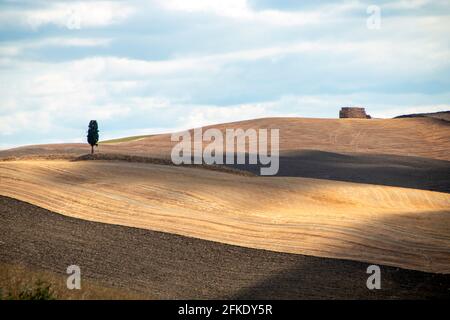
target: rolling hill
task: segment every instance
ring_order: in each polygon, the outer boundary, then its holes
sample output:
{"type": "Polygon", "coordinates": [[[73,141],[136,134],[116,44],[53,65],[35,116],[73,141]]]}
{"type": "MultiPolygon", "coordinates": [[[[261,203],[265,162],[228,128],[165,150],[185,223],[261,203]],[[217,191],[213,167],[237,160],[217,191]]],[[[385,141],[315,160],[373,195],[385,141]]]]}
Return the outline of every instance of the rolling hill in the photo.
{"type": "Polygon", "coordinates": [[[382,266],[382,290],[367,290],[366,284],[368,264],[352,261],[283,253],[254,249],[142,229],[88,221],[65,216],[13,199],[0,196],[1,245],[0,264],[0,287],[5,276],[10,284],[26,276],[48,280],[60,292],[59,298],[146,299],[350,299],[447,299],[450,280],[448,275],[422,272],[382,266]],[[81,290],[65,290],[66,266],[76,263],[81,266],[83,278],[81,290]],[[16,241],[19,235],[22,241],[16,241]]]}
{"type": "MultiPolygon", "coordinates": [[[[131,137],[100,143],[96,157],[83,156],[91,150],[87,144],[60,144],[28,146],[0,151],[0,193],[6,205],[2,214],[2,232],[8,248],[16,248],[4,256],[28,265],[40,264],[32,256],[33,249],[39,251],[44,269],[55,269],[56,261],[49,252],[43,254],[35,245],[45,228],[29,228],[30,235],[13,224],[10,212],[24,207],[10,198],[23,201],[31,213],[46,209],[45,220],[52,221],[51,214],[75,218],[105,226],[119,225],[125,239],[133,239],[134,229],[165,234],[168,248],[185,239],[202,239],[192,249],[201,256],[209,257],[206,248],[214,247],[216,259],[225,259],[226,252],[240,248],[253,251],[236,251],[236,255],[254,254],[256,260],[260,259],[259,252],[268,252],[264,259],[279,261],[283,259],[307,259],[301,264],[312,278],[326,273],[325,268],[314,275],[312,265],[318,264],[335,265],[339,273],[345,272],[340,261],[350,261],[349,268],[363,268],[365,263],[374,263],[405,276],[406,286],[426,286],[424,282],[416,283],[417,279],[431,279],[433,273],[445,274],[432,287],[442,293],[441,283],[447,283],[450,269],[450,125],[445,121],[429,117],[415,117],[396,119],[338,119],[266,118],[210,126],[203,128],[280,129],[280,170],[277,176],[258,176],[258,166],[244,165],[204,169],[204,166],[173,166],[170,161],[170,152],[174,143],[170,141],[170,134],[131,137]],[[11,229],[23,235],[24,246],[12,243],[11,229]],[[244,174],[240,169],[257,175],[244,174]],[[411,273],[405,269],[415,270],[420,273],[411,273]]],[[[186,290],[187,297],[248,297],[256,292],[262,296],[282,283],[288,287],[285,298],[302,297],[304,293],[317,294],[309,287],[300,292],[290,288],[285,279],[300,279],[296,272],[268,277],[274,265],[264,263],[263,278],[256,276],[259,285],[250,290],[245,282],[221,294],[220,285],[200,292],[186,290]]],[[[61,228],[54,231],[62,242],[59,251],[72,246],[64,236],[72,222],[62,222],[61,228]]],[[[160,289],[160,297],[178,296],[164,290],[165,278],[155,279],[144,276],[147,282],[160,289]]],[[[341,275],[326,282],[319,282],[325,296],[336,294],[326,289],[342,281],[341,275]]],[[[185,273],[173,279],[185,278],[194,283],[203,277],[185,273]]],[[[168,260],[160,254],[154,263],[166,268],[168,260]]],[[[208,265],[198,267],[209,270],[220,267],[206,258],[208,265]]],[[[140,294],[140,285],[130,285],[132,279],[122,279],[118,282],[135,287],[140,294]]],[[[100,268],[100,263],[93,260],[95,255],[87,259],[93,268],[100,268]]],[[[93,269],[91,277],[106,277],[93,269]]],[[[178,259],[180,252],[171,252],[172,259],[178,259]]],[[[76,223],[77,228],[89,228],[83,223],[76,223]]],[[[180,267],[166,269],[170,273],[180,267]]],[[[352,288],[358,296],[362,291],[352,288]]],[[[115,263],[122,258],[111,258],[115,263]]],[[[221,281],[211,275],[213,281],[221,281]]],[[[229,278],[228,270],[223,276],[229,278]]],[[[197,262],[190,260],[192,267],[197,262]]]]}
{"type": "Polygon", "coordinates": [[[166,232],[248,247],[284,252],[356,260],[431,272],[450,273],[450,218],[449,214],[450,196],[444,193],[410,189],[302,178],[278,177],[249,177],[200,169],[135,163],[100,161],[47,161],[13,161],[0,163],[0,195],[12,197],[64,215],[89,220],[166,232]]]}
{"type": "Polygon", "coordinates": [[[426,113],[420,113],[403,115],[395,117],[395,118],[399,119],[400,118],[414,118],[427,117],[434,118],[446,121],[450,121],[450,111],[440,111],[442,112],[426,113]]]}
{"type": "MultiPolygon", "coordinates": [[[[240,128],[245,130],[250,128],[257,129],[280,129],[280,151],[315,150],[340,153],[354,153],[383,154],[422,157],[449,161],[450,138],[450,126],[447,122],[431,118],[375,119],[370,120],[362,119],[321,119],[299,118],[263,118],[204,127],[205,130],[209,128],[216,128],[223,131],[227,128],[234,129],[240,128]]],[[[155,135],[121,139],[107,143],[100,144],[99,151],[106,153],[117,153],[169,158],[172,147],[175,143],[170,141],[170,134],[155,135]]],[[[73,144],[64,144],[34,145],[0,151],[0,158],[36,155],[58,154],[79,155],[88,153],[90,148],[87,144],[73,144]]]]}

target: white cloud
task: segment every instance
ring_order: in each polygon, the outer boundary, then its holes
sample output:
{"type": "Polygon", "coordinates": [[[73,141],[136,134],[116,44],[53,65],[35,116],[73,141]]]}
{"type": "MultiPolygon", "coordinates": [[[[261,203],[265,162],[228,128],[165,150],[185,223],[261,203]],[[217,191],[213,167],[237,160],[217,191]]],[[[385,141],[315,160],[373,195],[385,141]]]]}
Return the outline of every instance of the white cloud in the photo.
{"type": "Polygon", "coordinates": [[[0,57],[13,57],[18,56],[22,54],[28,50],[30,50],[48,47],[90,47],[107,46],[112,42],[112,38],[85,38],[63,37],[56,37],[52,38],[46,38],[35,40],[20,41],[10,42],[3,42],[0,46],[0,57]]]}
{"type": "Polygon", "coordinates": [[[52,126],[51,121],[51,115],[41,110],[37,110],[35,111],[29,111],[25,112],[21,111],[6,115],[0,117],[0,126],[2,129],[1,134],[5,136],[9,136],[17,133],[22,131],[32,129],[41,132],[48,132],[52,126]]]}
{"type": "Polygon", "coordinates": [[[70,29],[79,29],[89,27],[102,27],[123,21],[136,11],[130,6],[124,3],[109,1],[75,1],[73,2],[52,2],[43,8],[27,9],[20,10],[18,9],[5,9],[0,12],[0,19],[4,26],[16,25],[18,24],[29,27],[32,29],[37,29],[45,25],[51,24],[70,29]]]}
{"type": "Polygon", "coordinates": [[[271,111],[267,109],[266,104],[241,104],[243,105],[229,106],[212,106],[208,105],[198,106],[190,106],[187,108],[181,108],[185,111],[178,118],[179,127],[183,129],[188,129],[213,124],[236,121],[256,118],[261,117],[266,117],[272,115],[271,111]]]}
{"type": "Polygon", "coordinates": [[[442,1],[436,0],[395,0],[397,1],[390,2],[382,5],[383,8],[390,9],[403,9],[401,10],[410,9],[419,9],[425,6],[432,4],[439,4],[441,5],[447,3],[446,0],[442,1]]]}
{"type": "Polygon", "coordinates": [[[35,46],[39,47],[50,46],[55,46],[78,47],[86,47],[105,46],[110,44],[112,40],[111,38],[64,38],[51,38],[45,39],[38,41],[33,45],[32,43],[31,47],[35,46]]]}
{"type": "MultiPolygon", "coordinates": [[[[176,78],[181,89],[191,85],[191,77],[207,79],[214,74],[218,74],[229,64],[277,58],[304,53],[324,54],[332,61],[332,57],[345,56],[348,60],[344,66],[349,70],[382,62],[378,68],[395,73],[403,69],[410,75],[420,76],[447,65],[450,57],[448,49],[436,47],[431,44],[427,46],[393,46],[388,42],[377,42],[303,42],[284,45],[201,56],[183,57],[159,61],[152,61],[112,57],[95,57],[60,63],[27,62],[20,60],[5,63],[8,67],[0,77],[3,84],[0,88],[2,99],[0,103],[2,133],[8,135],[18,132],[22,128],[34,128],[40,132],[48,131],[52,123],[57,123],[56,119],[63,118],[68,115],[75,121],[86,118],[95,118],[106,121],[115,117],[124,117],[143,112],[147,107],[180,111],[180,116],[173,112],[174,121],[189,127],[203,125],[213,122],[233,121],[254,117],[273,115],[326,115],[332,109],[345,105],[359,104],[358,98],[317,96],[284,97],[280,100],[254,104],[240,104],[222,107],[211,105],[192,105],[190,101],[175,95],[168,98],[156,96],[152,93],[140,94],[132,91],[144,88],[153,81],[162,82],[166,79],[176,78]],[[425,57],[428,63],[421,67],[419,62],[425,57]],[[322,109],[323,113],[310,111],[322,109]],[[184,81],[181,75],[186,75],[184,81]]],[[[92,45],[99,44],[98,39],[75,39],[67,38],[60,42],[63,45],[92,45]]],[[[43,39],[39,45],[59,42],[57,39],[43,39]]],[[[398,115],[397,109],[393,108],[393,115],[398,115]]],[[[341,62],[335,66],[341,67],[341,62]]]]}
{"type": "Polygon", "coordinates": [[[257,22],[267,24],[286,26],[299,26],[309,24],[316,24],[325,22],[327,20],[338,18],[341,14],[353,9],[365,7],[360,3],[355,1],[337,5],[324,5],[315,10],[290,11],[272,10],[254,10],[249,4],[247,0],[229,0],[225,1],[217,0],[158,0],[159,4],[165,9],[185,12],[190,13],[196,13],[211,14],[223,17],[250,22],[257,22]]]}
{"type": "MultiPolygon", "coordinates": [[[[290,55],[309,53],[327,56],[332,63],[334,57],[347,56],[346,65],[360,66],[358,65],[374,66],[378,69],[385,71],[402,69],[411,73],[431,72],[435,69],[447,66],[450,60],[450,49],[431,42],[420,43],[416,40],[410,43],[405,42],[401,45],[396,45],[389,41],[345,42],[307,42],[291,43],[283,45],[222,53],[196,56],[188,56],[165,60],[141,60],[109,56],[103,57],[92,57],[68,62],[52,64],[41,64],[47,71],[62,72],[60,78],[55,81],[56,87],[61,86],[66,78],[85,80],[102,79],[109,81],[115,79],[123,80],[121,86],[135,87],[139,85],[139,79],[144,80],[149,77],[154,76],[191,74],[201,74],[205,75],[220,72],[221,68],[228,64],[269,59],[278,59],[290,55]],[[426,64],[420,65],[423,60],[426,64]]],[[[90,45],[106,43],[95,39],[67,39],[59,43],[63,45],[90,45]]],[[[53,40],[43,42],[52,44],[53,40]]],[[[22,62],[22,66],[27,65],[22,62]]],[[[38,82],[42,82],[40,78],[38,82]]]]}
{"type": "Polygon", "coordinates": [[[239,18],[248,16],[250,11],[248,6],[245,0],[230,0],[226,1],[210,0],[161,0],[160,5],[170,10],[175,10],[189,12],[198,12],[213,13],[219,15],[234,17],[239,18]]]}
{"type": "Polygon", "coordinates": [[[0,32],[8,32],[20,25],[31,28],[18,31],[28,39],[20,41],[12,36],[0,43],[0,135],[3,145],[12,145],[14,141],[47,142],[56,136],[69,142],[76,137],[83,138],[87,121],[94,117],[107,127],[101,137],[113,137],[190,128],[215,123],[270,116],[336,117],[340,106],[364,105],[372,116],[389,117],[405,113],[435,111],[449,108],[444,86],[449,82],[441,76],[450,66],[450,48],[447,40],[448,16],[419,10],[427,5],[426,1],[415,1],[411,4],[402,3],[397,6],[411,6],[424,13],[413,18],[396,14],[382,16],[382,29],[374,33],[365,28],[366,10],[359,0],[341,4],[319,5],[306,11],[256,10],[243,0],[220,1],[158,0],[159,7],[144,5],[138,10],[123,2],[49,2],[38,9],[4,7],[0,13],[0,32]],[[71,32],[66,29],[110,26],[124,21],[119,33],[117,28],[71,32]],[[59,47],[77,47],[76,55],[69,54],[59,47]],[[49,25],[60,26],[60,30],[41,28],[49,25]],[[158,24],[152,25],[149,17],[157,17],[158,24]],[[200,25],[189,25],[197,17],[200,25]],[[125,21],[136,11],[135,19],[125,21]],[[410,94],[415,89],[419,92],[438,92],[410,94]],[[70,61],[72,56],[83,57],[70,61]],[[360,16],[351,10],[360,10],[360,16]]]}
{"type": "Polygon", "coordinates": [[[0,57],[10,57],[19,55],[21,51],[21,47],[16,45],[4,45],[0,46],[0,57]]]}

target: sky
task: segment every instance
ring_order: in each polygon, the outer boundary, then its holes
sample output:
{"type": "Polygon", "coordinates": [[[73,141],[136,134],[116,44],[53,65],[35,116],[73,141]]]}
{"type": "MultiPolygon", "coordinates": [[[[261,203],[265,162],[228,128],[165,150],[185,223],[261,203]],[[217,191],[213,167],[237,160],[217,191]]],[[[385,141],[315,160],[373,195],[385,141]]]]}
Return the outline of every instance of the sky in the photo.
{"type": "Polygon", "coordinates": [[[410,113],[450,110],[450,1],[412,0],[377,1],[257,0],[53,1],[16,1],[0,0],[0,149],[30,144],[65,142],[85,142],[89,119],[98,120],[101,139],[175,131],[216,123],[275,116],[336,118],[342,106],[363,106],[373,117],[389,117],[410,113]]]}

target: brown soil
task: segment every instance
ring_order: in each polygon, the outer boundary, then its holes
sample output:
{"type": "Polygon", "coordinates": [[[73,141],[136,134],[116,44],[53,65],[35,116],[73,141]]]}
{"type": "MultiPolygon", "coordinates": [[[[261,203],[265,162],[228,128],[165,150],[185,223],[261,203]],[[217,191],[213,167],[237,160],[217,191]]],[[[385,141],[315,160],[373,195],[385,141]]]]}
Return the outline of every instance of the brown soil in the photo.
{"type": "Polygon", "coordinates": [[[137,163],[142,163],[164,165],[183,167],[187,167],[199,169],[204,169],[221,172],[245,176],[252,176],[256,175],[247,170],[243,170],[236,168],[229,167],[220,165],[206,165],[208,164],[192,165],[186,164],[174,165],[172,161],[168,159],[128,155],[118,154],[108,154],[98,153],[96,154],[90,154],[84,155],[77,157],[72,158],[73,161],[105,160],[112,161],[121,161],[137,163]]]}
{"type": "MultiPolygon", "coordinates": [[[[142,297],[165,299],[209,299],[213,298],[262,299],[428,299],[432,298],[449,299],[450,276],[433,274],[381,266],[381,290],[368,290],[366,286],[368,264],[346,260],[323,258],[258,250],[152,231],[87,221],[63,216],[8,197],[0,197],[0,262],[24,265],[30,270],[44,270],[61,276],[61,281],[65,281],[67,265],[76,264],[81,268],[82,281],[90,281],[111,288],[103,297],[110,297],[111,292],[129,291],[142,297]]],[[[85,297],[102,298],[102,291],[97,291],[94,296],[90,295],[85,297]]]]}
{"type": "MultiPolygon", "coordinates": [[[[299,150],[301,151],[281,152],[279,159],[279,170],[276,176],[285,177],[302,177],[363,183],[429,190],[450,193],[450,161],[431,159],[418,157],[378,154],[350,153],[336,153],[313,150],[299,150]]],[[[230,165],[232,167],[259,175],[261,165],[252,165],[248,164],[230,165]]]]}
{"type": "Polygon", "coordinates": [[[430,113],[425,113],[411,114],[403,115],[395,117],[396,118],[411,118],[428,117],[442,120],[450,122],[450,111],[444,111],[440,112],[430,113]]]}
{"type": "Polygon", "coordinates": [[[119,161],[106,161],[28,160],[21,161],[0,162],[0,195],[13,197],[61,214],[88,220],[135,227],[172,233],[231,244],[276,251],[355,260],[431,272],[450,273],[450,215],[450,194],[420,190],[295,177],[250,177],[194,168],[119,161]]]}

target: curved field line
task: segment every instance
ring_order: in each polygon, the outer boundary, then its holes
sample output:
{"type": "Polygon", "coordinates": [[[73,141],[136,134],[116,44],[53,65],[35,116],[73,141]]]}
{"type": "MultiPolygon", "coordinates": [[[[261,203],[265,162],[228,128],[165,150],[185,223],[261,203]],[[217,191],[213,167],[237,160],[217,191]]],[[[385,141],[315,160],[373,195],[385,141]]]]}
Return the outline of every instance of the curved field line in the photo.
{"type": "Polygon", "coordinates": [[[363,261],[431,272],[450,273],[450,195],[445,193],[372,185],[301,178],[261,177],[251,177],[232,175],[219,172],[148,164],[100,161],[90,162],[55,161],[17,161],[0,163],[0,194],[16,198],[65,215],[94,221],[155,230],[248,247],[284,252],[363,261]]]}

